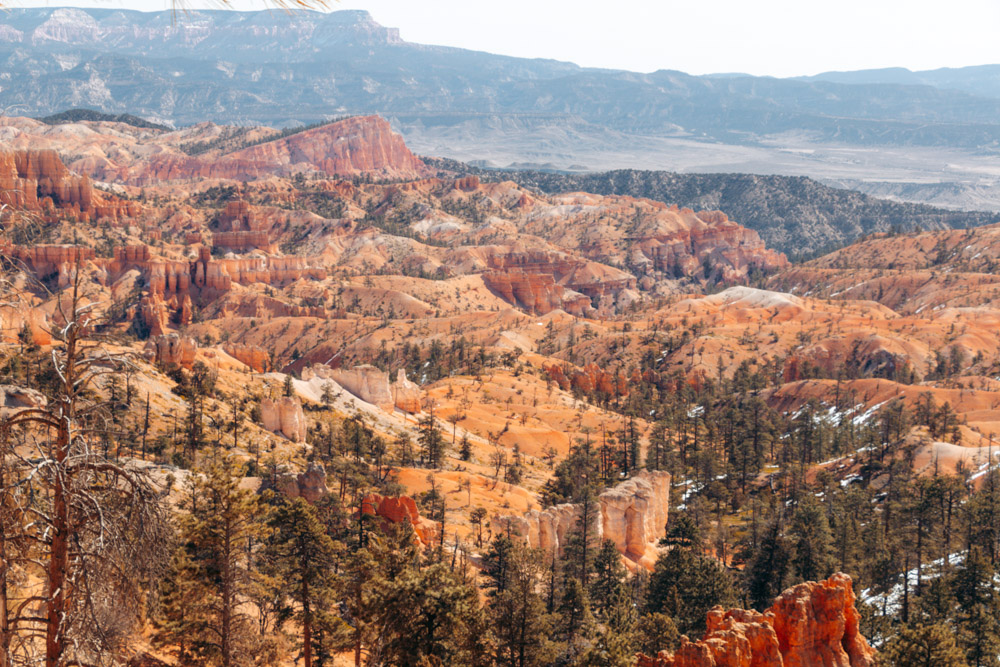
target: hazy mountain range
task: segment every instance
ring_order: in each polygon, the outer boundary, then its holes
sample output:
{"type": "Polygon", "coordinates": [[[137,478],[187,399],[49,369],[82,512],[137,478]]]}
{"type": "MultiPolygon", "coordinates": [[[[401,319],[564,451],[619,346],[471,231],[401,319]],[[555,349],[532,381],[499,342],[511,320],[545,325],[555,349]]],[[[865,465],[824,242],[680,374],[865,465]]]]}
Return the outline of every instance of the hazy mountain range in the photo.
{"type": "Polygon", "coordinates": [[[964,208],[1000,208],[1000,187],[992,164],[1000,148],[1000,66],[924,72],[885,70],[825,74],[801,80],[735,75],[695,76],[664,70],[647,74],[580,67],[566,62],[519,58],[404,42],[396,29],[380,26],[364,11],[313,13],[199,11],[186,13],[47,8],[10,10],[0,18],[0,107],[21,115],[46,115],[77,106],[137,115],[168,124],[190,124],[206,120],[283,126],[346,114],[376,112],[388,117],[417,152],[503,166],[511,164],[582,170],[625,168],[803,174],[889,196],[964,208]]]}

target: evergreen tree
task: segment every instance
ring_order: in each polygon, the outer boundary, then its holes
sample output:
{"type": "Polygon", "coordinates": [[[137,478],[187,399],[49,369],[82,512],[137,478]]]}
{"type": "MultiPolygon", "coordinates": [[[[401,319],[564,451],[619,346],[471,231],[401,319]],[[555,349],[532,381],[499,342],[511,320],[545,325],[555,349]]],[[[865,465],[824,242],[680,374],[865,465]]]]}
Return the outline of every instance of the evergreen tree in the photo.
{"type": "Polygon", "coordinates": [[[959,638],[965,650],[967,662],[973,667],[983,667],[997,665],[1000,652],[1000,623],[997,616],[1000,611],[994,583],[995,572],[987,557],[979,547],[973,547],[967,555],[964,565],[954,576],[953,589],[958,605],[959,638]]]}
{"type": "Polygon", "coordinates": [[[560,638],[566,645],[568,650],[574,653],[577,649],[577,643],[581,636],[587,634],[593,624],[593,619],[590,609],[589,599],[583,584],[577,577],[568,577],[564,583],[561,597],[557,610],[558,617],[556,630],[560,638]]]}
{"type": "Polygon", "coordinates": [[[627,572],[622,564],[622,559],[613,541],[605,538],[595,557],[594,564],[594,577],[591,583],[590,598],[594,604],[594,611],[600,619],[604,620],[606,616],[606,611],[615,604],[616,598],[624,588],[623,582],[627,572]]]}
{"type": "Polygon", "coordinates": [[[796,579],[803,581],[818,581],[832,574],[833,569],[832,548],[832,538],[825,512],[821,506],[810,496],[796,507],[789,529],[789,535],[792,545],[791,563],[796,579]]]}
{"type": "Polygon", "coordinates": [[[660,613],[646,613],[639,617],[636,624],[635,637],[635,648],[646,655],[655,657],[660,650],[673,650],[679,641],[680,635],[672,618],[668,614],[660,613]]]}
{"type": "Polygon", "coordinates": [[[759,611],[763,611],[771,605],[775,597],[783,591],[789,577],[791,554],[791,548],[782,534],[778,523],[775,521],[770,524],[756,549],[750,551],[750,560],[744,572],[747,592],[751,606],[759,611]]]}
{"type": "Polygon", "coordinates": [[[428,414],[419,423],[420,432],[418,437],[421,453],[421,458],[430,468],[440,468],[443,462],[446,451],[447,443],[432,414],[428,414]]]}
{"type": "Polygon", "coordinates": [[[494,659],[497,664],[512,667],[531,667],[551,664],[552,648],[549,638],[550,626],[545,613],[545,606],[538,592],[541,569],[538,553],[531,550],[520,540],[514,541],[505,536],[499,536],[492,544],[484,559],[485,586],[487,593],[487,614],[496,639],[494,659]]]}
{"type": "Polygon", "coordinates": [[[680,633],[697,637],[704,632],[706,612],[717,604],[726,607],[735,605],[736,598],[730,577],[718,560],[702,555],[694,549],[675,546],[657,559],[650,581],[646,602],[646,612],[665,613],[672,617],[680,633]]]}
{"type": "Polygon", "coordinates": [[[317,516],[316,510],[302,498],[293,498],[281,503],[272,516],[271,524],[274,531],[267,547],[268,557],[275,562],[278,577],[289,598],[295,602],[295,619],[301,630],[301,649],[305,667],[312,667],[317,643],[315,633],[318,618],[322,616],[327,622],[323,639],[328,646],[332,644],[346,645],[346,625],[338,634],[335,623],[331,628],[331,615],[323,613],[334,606],[336,585],[334,576],[337,566],[335,545],[317,516]],[[342,641],[337,642],[335,638],[339,633],[342,641]]]}
{"type": "Polygon", "coordinates": [[[255,631],[247,601],[255,580],[251,547],[267,534],[268,509],[256,493],[240,487],[244,467],[233,458],[216,449],[209,453],[207,463],[200,473],[191,476],[185,502],[186,511],[178,519],[181,548],[186,550],[187,564],[182,557],[175,559],[174,581],[168,585],[188,599],[194,598],[192,608],[183,610],[175,603],[163,609],[165,627],[182,627],[186,629],[193,655],[205,661],[216,662],[225,667],[244,663],[255,651],[261,640],[255,631]]]}
{"type": "Polygon", "coordinates": [[[879,657],[878,664],[887,667],[967,667],[962,650],[956,645],[954,633],[946,624],[932,624],[903,629],[887,643],[879,657]]]}

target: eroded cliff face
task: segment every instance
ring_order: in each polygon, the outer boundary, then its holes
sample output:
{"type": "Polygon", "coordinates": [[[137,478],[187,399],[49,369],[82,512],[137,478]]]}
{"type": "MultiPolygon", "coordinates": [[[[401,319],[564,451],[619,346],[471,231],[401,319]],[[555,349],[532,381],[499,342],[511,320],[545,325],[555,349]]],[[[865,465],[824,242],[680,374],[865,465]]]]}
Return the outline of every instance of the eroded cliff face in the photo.
{"type": "MultiPolygon", "coordinates": [[[[595,523],[599,539],[611,539],[622,556],[634,563],[651,568],[656,556],[656,543],[664,536],[669,510],[670,474],[662,471],[642,471],[635,476],[600,494],[598,519],[595,523]]],[[[532,510],[520,516],[501,516],[496,519],[500,531],[506,530],[525,539],[531,547],[560,554],[568,535],[575,529],[580,513],[580,506],[573,504],[562,504],[543,510],[532,510]]]]}
{"type": "Polygon", "coordinates": [[[308,428],[305,416],[299,399],[294,397],[282,397],[277,399],[264,398],[261,402],[261,421],[264,428],[272,432],[280,434],[294,442],[305,442],[308,428]]]}
{"type": "Polygon", "coordinates": [[[739,609],[727,610],[717,607],[708,612],[706,633],[700,641],[692,642],[684,637],[676,653],[661,651],[657,657],[638,656],[639,667],[837,667],[872,667],[875,663],[875,652],[858,630],[859,613],[856,609],[851,577],[838,572],[825,581],[803,583],[784,591],[764,613],[739,609]]]}
{"type": "Polygon", "coordinates": [[[252,181],[273,175],[290,176],[299,173],[317,172],[329,176],[351,176],[364,173],[387,178],[414,179],[431,173],[426,165],[407,148],[401,136],[393,132],[388,122],[377,116],[357,116],[219,156],[190,156],[175,150],[163,150],[147,159],[106,160],[87,165],[96,178],[141,186],[165,182],[185,182],[208,179],[222,179],[238,181],[252,181]]]}
{"type": "Polygon", "coordinates": [[[349,369],[341,368],[334,368],[321,364],[315,364],[303,370],[302,377],[307,381],[315,377],[331,381],[355,397],[389,412],[396,408],[412,414],[419,413],[422,408],[422,392],[419,386],[407,379],[404,369],[397,370],[396,382],[390,382],[390,377],[388,373],[370,365],[361,365],[349,369]]]}
{"type": "Polygon", "coordinates": [[[85,222],[106,218],[116,220],[138,216],[141,211],[141,206],[95,190],[88,176],[74,174],[66,167],[53,149],[34,150],[0,151],[0,205],[5,204],[15,209],[37,212],[46,217],[53,217],[57,214],[76,218],[85,222]]]}
{"type": "Polygon", "coordinates": [[[175,364],[188,369],[192,368],[195,360],[198,348],[195,340],[189,337],[175,334],[162,334],[151,337],[147,342],[145,348],[145,355],[148,360],[163,365],[170,365],[175,364]]]}

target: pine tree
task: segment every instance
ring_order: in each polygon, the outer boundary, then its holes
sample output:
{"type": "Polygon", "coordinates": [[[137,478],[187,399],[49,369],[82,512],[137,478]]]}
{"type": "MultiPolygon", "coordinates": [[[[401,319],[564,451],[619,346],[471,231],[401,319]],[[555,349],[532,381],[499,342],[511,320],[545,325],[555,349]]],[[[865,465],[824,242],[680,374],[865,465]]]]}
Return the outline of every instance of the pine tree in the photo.
{"type": "Polygon", "coordinates": [[[616,597],[624,587],[623,582],[626,575],[626,571],[622,564],[620,555],[613,541],[605,538],[595,557],[594,564],[594,578],[591,583],[590,598],[593,602],[595,612],[600,619],[604,620],[606,616],[606,611],[615,603],[616,597]]]}
{"type": "Polygon", "coordinates": [[[646,611],[652,613],[666,613],[672,617],[679,631],[690,636],[700,635],[705,630],[705,619],[707,611],[716,605],[731,606],[737,601],[730,577],[718,560],[702,555],[697,548],[687,547],[677,544],[657,559],[650,581],[646,602],[646,611]]]}
{"type": "MultiPolygon", "coordinates": [[[[202,659],[216,661],[225,667],[238,664],[254,651],[258,640],[245,602],[254,585],[253,564],[248,544],[253,544],[265,536],[268,510],[255,493],[240,487],[244,467],[233,458],[216,449],[209,453],[206,466],[197,474],[191,476],[185,504],[187,510],[178,520],[180,541],[190,565],[177,572],[186,578],[192,578],[200,593],[194,607],[185,612],[193,654],[202,659]]],[[[164,608],[164,626],[181,623],[177,605],[164,608]]],[[[172,584],[192,595],[191,581],[172,584]]]]}
{"type": "Polygon", "coordinates": [[[168,571],[160,587],[160,602],[161,616],[153,636],[154,644],[164,648],[175,648],[179,664],[187,664],[195,654],[202,653],[204,648],[200,645],[199,632],[207,625],[206,610],[202,601],[203,590],[198,578],[198,568],[190,559],[186,548],[182,546],[175,551],[168,571]]]}
{"type": "Polygon", "coordinates": [[[751,551],[751,558],[745,570],[746,586],[751,606],[759,611],[763,611],[771,605],[775,597],[783,591],[789,577],[791,554],[791,547],[783,536],[778,521],[773,521],[768,527],[756,550],[751,551]]]}
{"type": "MultiPolygon", "coordinates": [[[[318,618],[334,605],[336,583],[334,573],[338,566],[334,542],[327,534],[313,507],[302,498],[293,498],[281,503],[271,517],[272,534],[267,549],[267,556],[275,562],[277,575],[288,595],[296,604],[296,620],[302,631],[302,653],[305,667],[312,667],[316,641],[314,634],[318,618]]],[[[328,645],[332,640],[332,628],[327,627],[325,640],[328,645]]]]}
{"type": "Polygon", "coordinates": [[[546,617],[544,603],[538,592],[541,569],[538,553],[530,550],[523,542],[500,535],[492,544],[484,559],[485,586],[487,593],[487,614],[496,639],[494,658],[497,664],[509,667],[532,667],[550,664],[552,652],[548,636],[550,627],[546,617]]]}
{"type": "Polygon", "coordinates": [[[879,664],[888,667],[967,667],[962,651],[956,644],[954,633],[946,624],[934,624],[902,629],[899,634],[888,641],[879,658],[879,664]]]}
{"type": "Polygon", "coordinates": [[[447,444],[432,414],[428,414],[419,424],[420,432],[418,439],[421,450],[421,458],[429,467],[440,468],[444,459],[447,444]]]}
{"type": "Polygon", "coordinates": [[[824,509],[811,497],[799,504],[792,518],[789,533],[793,549],[791,563],[797,579],[804,581],[817,581],[825,578],[831,574],[833,569],[832,548],[832,538],[824,509]]]}
{"type": "Polygon", "coordinates": [[[1000,623],[997,618],[1000,608],[995,590],[994,580],[995,572],[987,557],[979,547],[973,547],[968,553],[963,567],[954,575],[953,588],[958,607],[959,636],[961,643],[965,649],[968,663],[973,667],[981,667],[997,665],[1000,652],[1000,623]]]}
{"type": "Polygon", "coordinates": [[[620,584],[604,604],[605,612],[605,622],[581,662],[588,667],[631,667],[635,662],[635,648],[637,616],[633,601],[626,586],[620,584]]]}
{"type": "Polygon", "coordinates": [[[556,629],[560,638],[567,646],[570,651],[574,650],[577,640],[588,632],[593,624],[593,618],[591,614],[589,599],[584,586],[580,579],[570,576],[564,582],[561,599],[557,608],[558,621],[556,629]]]}

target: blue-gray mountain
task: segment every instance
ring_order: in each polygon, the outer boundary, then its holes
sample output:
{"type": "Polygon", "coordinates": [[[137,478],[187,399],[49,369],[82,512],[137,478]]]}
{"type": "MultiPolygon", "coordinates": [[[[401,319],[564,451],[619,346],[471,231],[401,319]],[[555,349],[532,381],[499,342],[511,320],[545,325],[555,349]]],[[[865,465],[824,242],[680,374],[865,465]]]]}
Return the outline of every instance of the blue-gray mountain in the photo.
{"type": "Polygon", "coordinates": [[[11,10],[0,17],[0,106],[37,116],[74,107],[88,107],[115,113],[132,113],[163,122],[185,124],[206,120],[283,125],[351,113],[379,112],[405,124],[452,125],[483,116],[539,116],[572,119],[596,127],[635,134],[681,136],[735,143],[754,143],[767,136],[790,132],[805,133],[813,140],[869,145],[945,146],[993,150],[1000,144],[1000,100],[923,85],[842,83],[749,77],[697,77],[670,70],[648,74],[581,68],[566,62],[524,59],[403,42],[396,30],[377,25],[366,12],[245,12],[203,11],[186,13],[47,8],[11,10]]]}

